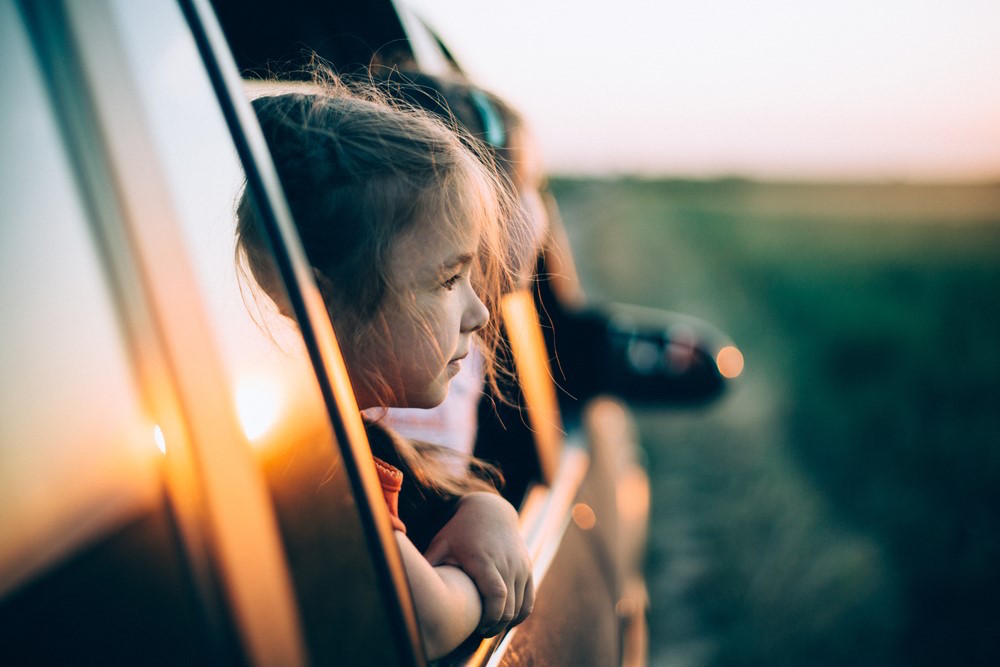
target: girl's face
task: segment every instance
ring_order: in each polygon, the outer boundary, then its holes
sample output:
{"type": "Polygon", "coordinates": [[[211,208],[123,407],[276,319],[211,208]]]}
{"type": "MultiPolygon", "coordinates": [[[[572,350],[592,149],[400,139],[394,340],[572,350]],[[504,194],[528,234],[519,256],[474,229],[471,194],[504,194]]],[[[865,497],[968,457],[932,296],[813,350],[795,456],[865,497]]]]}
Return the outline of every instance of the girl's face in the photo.
{"type": "Polygon", "coordinates": [[[488,322],[488,310],[472,288],[471,275],[479,243],[478,226],[473,217],[467,217],[463,223],[455,224],[432,220],[422,220],[396,240],[390,252],[390,292],[382,309],[382,323],[388,334],[390,349],[379,351],[377,360],[395,395],[395,407],[429,408],[440,404],[447,394],[450,382],[460,369],[463,358],[469,353],[473,334],[488,322]]]}

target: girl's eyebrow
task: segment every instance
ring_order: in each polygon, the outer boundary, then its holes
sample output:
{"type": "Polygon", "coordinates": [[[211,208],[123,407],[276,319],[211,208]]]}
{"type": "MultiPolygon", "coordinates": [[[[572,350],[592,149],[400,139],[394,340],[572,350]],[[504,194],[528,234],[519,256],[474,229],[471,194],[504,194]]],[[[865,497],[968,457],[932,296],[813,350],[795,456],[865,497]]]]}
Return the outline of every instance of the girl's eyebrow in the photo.
{"type": "Polygon", "coordinates": [[[443,263],[440,267],[441,270],[449,270],[469,263],[474,259],[474,255],[470,253],[463,253],[450,260],[443,263]]]}

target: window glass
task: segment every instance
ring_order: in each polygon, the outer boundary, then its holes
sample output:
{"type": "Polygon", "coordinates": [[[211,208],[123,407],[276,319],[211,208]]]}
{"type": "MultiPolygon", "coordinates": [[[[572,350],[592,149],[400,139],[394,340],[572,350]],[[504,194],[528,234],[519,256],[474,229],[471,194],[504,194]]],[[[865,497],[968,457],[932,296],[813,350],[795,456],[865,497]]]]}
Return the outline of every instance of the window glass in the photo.
{"type": "Polygon", "coordinates": [[[163,3],[153,6],[121,0],[114,4],[145,114],[149,119],[153,142],[180,217],[183,239],[197,278],[200,300],[205,308],[230,389],[230,404],[269,483],[291,571],[312,661],[342,664],[390,664],[397,661],[379,586],[363,535],[360,519],[314,371],[304,347],[297,323],[277,312],[272,297],[259,288],[251,273],[236,262],[236,208],[245,178],[226,125],[189,33],[161,29],[182,19],[176,7],[163,3]]]}
{"type": "Polygon", "coordinates": [[[10,3],[0,5],[0,64],[6,72],[0,84],[0,219],[0,341],[0,458],[0,594],[42,565],[154,502],[158,489],[158,452],[152,423],[140,407],[113,306],[83,208],[25,35],[10,3]]]}
{"type": "Polygon", "coordinates": [[[182,560],[183,549],[164,492],[163,455],[131,364],[129,348],[73,169],[24,27],[11,1],[0,6],[0,149],[0,399],[0,655],[4,664],[73,664],[85,656],[115,664],[188,663],[198,659],[225,662],[226,650],[206,617],[191,574],[182,560]]]}

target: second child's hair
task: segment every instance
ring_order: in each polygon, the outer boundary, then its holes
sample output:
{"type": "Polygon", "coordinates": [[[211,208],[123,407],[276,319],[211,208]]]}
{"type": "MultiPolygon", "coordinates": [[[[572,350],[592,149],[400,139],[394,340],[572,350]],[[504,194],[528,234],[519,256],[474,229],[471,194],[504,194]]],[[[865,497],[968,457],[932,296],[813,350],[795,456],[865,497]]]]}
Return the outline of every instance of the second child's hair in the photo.
{"type": "MultiPolygon", "coordinates": [[[[390,102],[370,89],[350,89],[337,81],[328,81],[304,91],[263,97],[252,102],[310,263],[347,359],[374,360],[371,350],[388,349],[391,332],[380,326],[379,314],[384,306],[405,307],[409,300],[393,298],[389,262],[393,243],[419,223],[455,227],[456,233],[472,219],[480,230],[480,246],[472,277],[475,290],[491,314],[488,324],[475,335],[486,361],[487,379],[498,390],[496,355],[501,341],[499,299],[510,288],[513,280],[506,244],[518,222],[511,193],[487,156],[473,154],[474,147],[426,113],[390,102]]],[[[237,208],[237,259],[284,314],[291,314],[250,194],[244,190],[237,208]]],[[[377,362],[347,364],[352,381],[383,406],[391,406],[399,397],[377,362]]],[[[421,477],[418,450],[404,447],[400,454],[421,477]]]]}

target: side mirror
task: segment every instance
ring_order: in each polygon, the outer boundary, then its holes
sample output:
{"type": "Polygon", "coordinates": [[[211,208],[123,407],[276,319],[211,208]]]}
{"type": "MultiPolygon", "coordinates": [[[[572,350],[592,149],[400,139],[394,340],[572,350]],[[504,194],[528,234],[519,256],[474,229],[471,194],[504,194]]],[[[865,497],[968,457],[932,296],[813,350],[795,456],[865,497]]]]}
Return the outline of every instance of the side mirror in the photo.
{"type": "Polygon", "coordinates": [[[725,388],[727,379],[735,378],[743,371],[742,355],[730,339],[710,324],[695,317],[674,312],[625,304],[611,303],[595,311],[606,316],[605,334],[609,353],[605,360],[603,382],[608,390],[634,401],[703,402],[719,397],[725,388]]]}
{"type": "Polygon", "coordinates": [[[742,355],[729,338],[711,325],[697,318],[669,311],[626,304],[610,303],[575,310],[559,309],[550,313],[552,329],[547,333],[557,358],[552,365],[556,381],[574,398],[581,401],[601,393],[610,393],[637,404],[703,404],[721,396],[729,379],[737,377],[742,372],[743,362],[742,355]]]}

